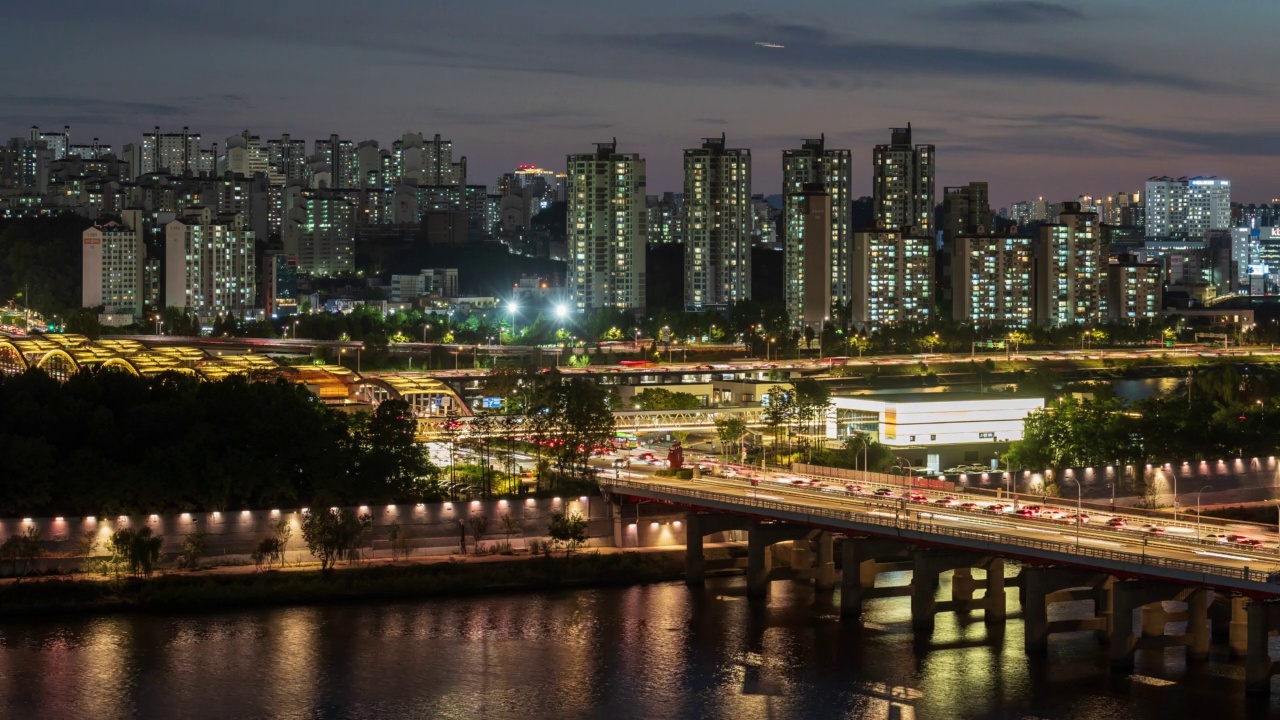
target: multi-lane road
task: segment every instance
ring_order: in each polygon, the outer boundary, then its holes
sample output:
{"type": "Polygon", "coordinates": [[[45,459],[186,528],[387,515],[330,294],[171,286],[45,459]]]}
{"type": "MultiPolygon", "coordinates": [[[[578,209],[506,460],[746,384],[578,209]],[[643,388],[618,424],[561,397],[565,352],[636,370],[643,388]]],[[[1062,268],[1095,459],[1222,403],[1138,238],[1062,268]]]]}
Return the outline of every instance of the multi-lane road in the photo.
{"type": "MultiPolygon", "coordinates": [[[[1013,511],[1012,503],[930,490],[906,489],[915,499],[903,495],[905,488],[860,482],[860,494],[853,494],[845,486],[834,481],[788,473],[762,473],[753,469],[754,484],[749,478],[712,475],[686,481],[660,477],[635,469],[618,472],[618,478],[659,489],[707,491],[751,502],[772,501],[828,510],[841,510],[933,524],[941,528],[985,532],[996,535],[1077,544],[1082,547],[1131,553],[1142,556],[1208,564],[1238,570],[1247,568],[1262,574],[1280,569],[1280,537],[1258,527],[1207,518],[1199,527],[1193,522],[1171,522],[1117,512],[1101,514],[1085,511],[1089,522],[1077,523],[1072,518],[1078,513],[1075,504],[1056,499],[1043,505],[1039,514],[1026,516],[1013,511]],[[1236,537],[1263,543],[1252,546],[1236,541],[1236,537]],[[970,509],[961,509],[961,503],[975,503],[970,509]],[[877,495],[876,491],[892,492],[895,496],[877,495]],[[1108,524],[1113,519],[1124,526],[1114,527],[1108,524]]],[[[614,474],[611,470],[602,474],[606,478],[614,474]]]]}

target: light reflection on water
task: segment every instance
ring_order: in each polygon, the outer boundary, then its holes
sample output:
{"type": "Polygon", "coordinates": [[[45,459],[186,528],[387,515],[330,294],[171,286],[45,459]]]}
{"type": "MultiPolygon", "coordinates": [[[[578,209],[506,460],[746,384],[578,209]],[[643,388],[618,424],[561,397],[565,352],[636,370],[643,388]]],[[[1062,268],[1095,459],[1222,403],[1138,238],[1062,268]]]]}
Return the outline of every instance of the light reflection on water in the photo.
{"type": "MultiPolygon", "coordinates": [[[[939,614],[929,646],[913,637],[907,598],[869,601],[862,625],[840,621],[838,594],[818,594],[799,584],[776,582],[767,602],[744,598],[742,578],[710,580],[705,590],[690,590],[680,584],[409,603],[308,607],[190,616],[119,615],[100,618],[0,624],[0,718],[459,718],[610,718],[790,719],[795,718],[940,718],[1151,719],[1280,717],[1280,702],[1244,700],[1241,667],[1222,661],[1188,667],[1179,649],[1143,654],[1131,676],[1111,674],[1105,649],[1089,635],[1054,636],[1046,659],[1025,656],[1021,621],[1012,619],[993,632],[975,615],[939,614]]],[[[1019,612],[1016,591],[1009,591],[1009,611],[1019,612]]],[[[950,595],[945,575],[938,597],[950,595]]]]}

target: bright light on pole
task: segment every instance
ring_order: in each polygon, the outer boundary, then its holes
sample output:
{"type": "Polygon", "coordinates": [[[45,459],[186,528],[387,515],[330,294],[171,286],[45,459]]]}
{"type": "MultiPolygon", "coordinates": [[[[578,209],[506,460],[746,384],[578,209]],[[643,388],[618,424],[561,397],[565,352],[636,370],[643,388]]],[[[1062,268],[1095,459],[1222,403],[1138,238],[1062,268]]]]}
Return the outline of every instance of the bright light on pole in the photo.
{"type": "MultiPolygon", "coordinates": [[[[511,316],[512,328],[511,333],[514,341],[516,333],[516,318],[519,307],[518,302],[514,299],[507,302],[507,310],[511,316]]],[[[501,341],[501,335],[500,337],[500,343],[501,341]]]]}
{"type": "Polygon", "coordinates": [[[567,318],[568,314],[568,309],[566,305],[562,304],[557,304],[554,309],[555,314],[558,319],[563,320],[567,318]]]}

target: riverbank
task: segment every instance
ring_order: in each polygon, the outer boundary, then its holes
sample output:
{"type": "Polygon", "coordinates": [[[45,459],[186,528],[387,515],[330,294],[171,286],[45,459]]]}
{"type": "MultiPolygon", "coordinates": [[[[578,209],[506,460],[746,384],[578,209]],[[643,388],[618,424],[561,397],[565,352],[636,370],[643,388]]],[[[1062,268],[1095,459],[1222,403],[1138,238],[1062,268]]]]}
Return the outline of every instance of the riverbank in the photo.
{"type": "Polygon", "coordinates": [[[263,571],[240,568],[163,574],[148,578],[52,577],[0,584],[0,617],[46,616],[52,613],[100,613],[130,611],[161,612],[198,612],[270,606],[378,600],[407,600],[533,590],[630,585],[679,580],[684,574],[683,549],[632,552],[580,553],[568,556],[521,556],[422,562],[384,562],[345,566],[324,573],[316,566],[263,571]]]}

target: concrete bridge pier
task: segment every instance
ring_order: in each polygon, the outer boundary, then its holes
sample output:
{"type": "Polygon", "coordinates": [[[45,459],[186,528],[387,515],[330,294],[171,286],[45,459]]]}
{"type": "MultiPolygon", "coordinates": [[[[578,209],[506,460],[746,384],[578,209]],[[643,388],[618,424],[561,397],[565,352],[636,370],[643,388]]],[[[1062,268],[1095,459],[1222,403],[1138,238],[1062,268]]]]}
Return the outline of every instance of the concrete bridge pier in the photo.
{"type": "Polygon", "coordinates": [[[1276,664],[1270,656],[1268,646],[1270,636],[1280,630],[1280,604],[1266,603],[1253,600],[1246,605],[1247,625],[1246,692],[1250,694],[1266,694],[1270,692],[1271,678],[1276,672],[1276,664]]]}
{"type": "Polygon", "coordinates": [[[1022,571],[1020,596],[1022,601],[1025,633],[1024,646],[1027,653],[1037,655],[1047,652],[1049,634],[1063,632],[1094,631],[1103,639],[1111,631],[1111,591],[1112,579],[1108,574],[1090,572],[1071,568],[1051,566],[1027,566],[1022,571]],[[1048,607],[1058,602],[1091,600],[1094,607],[1094,618],[1049,621],[1048,607]]]}
{"type": "Polygon", "coordinates": [[[1000,558],[990,558],[967,553],[942,552],[922,550],[915,551],[911,600],[913,629],[920,632],[932,632],[937,612],[952,611],[966,613],[978,608],[983,609],[987,623],[1003,621],[1005,604],[1004,583],[1004,561],[1000,558]],[[936,597],[940,574],[953,571],[952,600],[939,602],[936,597]],[[982,583],[984,594],[981,599],[974,599],[974,593],[980,586],[971,574],[974,567],[985,570],[986,576],[982,583]]]}
{"type": "Polygon", "coordinates": [[[1185,646],[1189,660],[1207,659],[1210,642],[1210,630],[1208,618],[1209,590],[1204,588],[1191,588],[1147,581],[1130,580],[1116,583],[1113,588],[1114,613],[1110,651],[1112,668],[1127,670],[1133,667],[1136,652],[1142,650],[1161,650],[1167,647],[1185,646]],[[1166,624],[1183,621],[1187,623],[1187,630],[1181,635],[1166,635],[1166,624]],[[1170,601],[1184,604],[1185,609],[1168,609],[1164,604],[1170,601]],[[1139,612],[1139,632],[1135,634],[1134,610],[1139,612]]]}
{"type": "Polygon", "coordinates": [[[751,522],[748,529],[747,596],[752,597],[762,597],[766,595],[771,577],[772,564],[771,560],[770,547],[780,542],[799,539],[806,539],[814,532],[811,528],[783,523],[751,522]]]}
{"type": "Polygon", "coordinates": [[[685,581],[688,586],[699,586],[705,582],[705,568],[706,562],[703,547],[703,542],[706,535],[747,528],[749,524],[747,520],[736,516],[687,512],[686,517],[686,560],[685,581]]]}
{"type": "Polygon", "coordinates": [[[861,615],[864,601],[875,598],[905,596],[911,593],[911,585],[876,588],[876,579],[880,573],[911,570],[913,566],[911,546],[894,541],[868,538],[846,537],[841,542],[842,563],[840,596],[841,616],[856,618],[861,615]]]}

